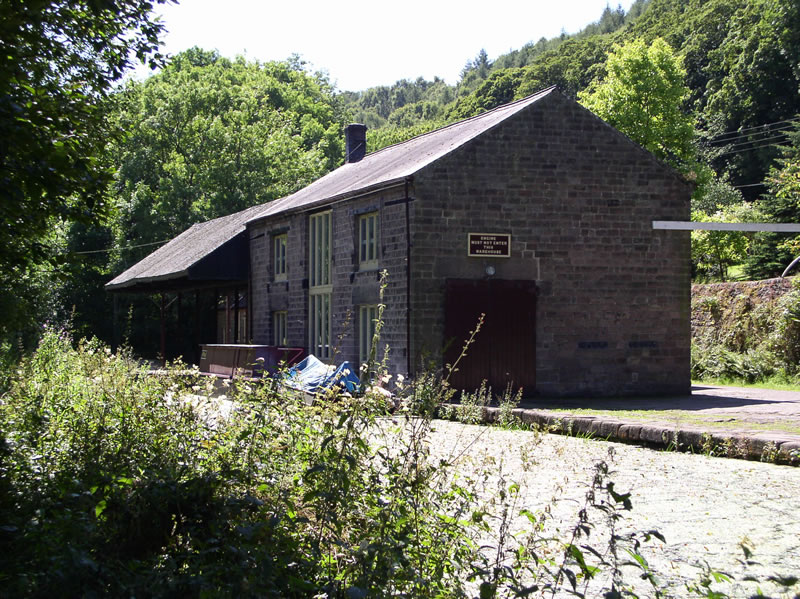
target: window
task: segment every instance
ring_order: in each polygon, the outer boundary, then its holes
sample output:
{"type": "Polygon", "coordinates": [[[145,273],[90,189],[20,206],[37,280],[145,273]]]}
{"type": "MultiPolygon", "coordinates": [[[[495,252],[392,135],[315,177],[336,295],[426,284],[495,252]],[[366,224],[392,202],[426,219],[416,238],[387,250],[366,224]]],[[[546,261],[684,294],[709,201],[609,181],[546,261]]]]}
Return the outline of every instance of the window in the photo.
{"type": "Polygon", "coordinates": [[[273,236],[273,248],[274,280],[277,281],[281,281],[286,280],[287,276],[286,261],[286,251],[288,235],[286,234],[273,236]]]}
{"type": "Polygon", "coordinates": [[[240,308],[238,316],[238,328],[237,330],[238,336],[236,340],[237,343],[245,343],[248,341],[247,328],[247,308],[240,308]]]}
{"type": "Polygon", "coordinates": [[[378,268],[378,212],[373,212],[367,214],[361,215],[358,220],[358,237],[359,267],[361,270],[378,268]]]}
{"type": "Polygon", "coordinates": [[[309,351],[321,359],[331,358],[331,303],[332,289],[331,266],[331,244],[332,234],[331,211],[311,215],[309,221],[309,351]]]}
{"type": "Polygon", "coordinates": [[[286,346],[287,342],[287,311],[277,311],[273,313],[273,344],[276,346],[286,346]]]}
{"type": "Polygon", "coordinates": [[[372,342],[375,332],[378,315],[378,309],[376,305],[363,305],[359,307],[359,364],[363,365],[368,360],[372,342]]]}
{"type": "Polygon", "coordinates": [[[223,344],[236,343],[246,343],[248,339],[246,295],[240,293],[228,292],[217,298],[217,327],[216,341],[223,344]]]}

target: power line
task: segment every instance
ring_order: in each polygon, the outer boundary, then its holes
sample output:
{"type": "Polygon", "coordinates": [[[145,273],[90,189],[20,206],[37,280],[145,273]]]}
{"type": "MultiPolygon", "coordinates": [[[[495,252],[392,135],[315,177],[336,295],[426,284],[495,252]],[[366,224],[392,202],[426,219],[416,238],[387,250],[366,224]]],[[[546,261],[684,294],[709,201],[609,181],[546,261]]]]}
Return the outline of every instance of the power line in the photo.
{"type": "Polygon", "coordinates": [[[83,255],[110,252],[120,250],[125,250],[138,248],[162,244],[166,243],[171,240],[166,240],[147,243],[128,246],[122,247],[113,247],[104,249],[84,251],[72,252],[70,253],[77,255],[83,255]]]}
{"type": "Polygon", "coordinates": [[[728,150],[745,146],[752,144],[758,144],[766,142],[771,141],[785,140],[785,135],[772,136],[772,137],[750,140],[733,144],[727,146],[728,150]]]}
{"type": "Polygon", "coordinates": [[[714,158],[730,155],[749,151],[771,147],[778,147],[782,145],[779,143],[769,143],[771,144],[757,145],[752,147],[739,149],[721,153],[714,158]]]}
{"type": "Polygon", "coordinates": [[[735,137],[743,134],[748,131],[765,128],[780,124],[790,124],[800,120],[800,117],[793,117],[793,118],[755,126],[747,128],[720,133],[710,140],[709,143],[715,143],[715,140],[727,136],[732,135],[735,137]]]}
{"type": "Polygon", "coordinates": [[[706,142],[707,145],[712,146],[723,146],[726,144],[737,143],[741,140],[756,141],[763,138],[765,136],[775,134],[781,132],[780,135],[786,137],[788,131],[792,130],[792,126],[783,126],[755,133],[745,134],[728,138],[723,140],[717,140],[706,142]]]}

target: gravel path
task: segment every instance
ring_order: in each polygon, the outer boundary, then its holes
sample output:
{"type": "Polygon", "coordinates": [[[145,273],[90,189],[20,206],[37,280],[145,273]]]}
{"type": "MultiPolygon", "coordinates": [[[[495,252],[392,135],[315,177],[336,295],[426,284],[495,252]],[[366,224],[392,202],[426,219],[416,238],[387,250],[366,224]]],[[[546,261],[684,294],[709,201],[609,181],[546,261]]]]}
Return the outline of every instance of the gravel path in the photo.
{"type": "MultiPolygon", "coordinates": [[[[536,511],[549,507],[553,515],[550,525],[563,536],[575,524],[575,516],[585,496],[595,462],[608,459],[609,449],[613,450],[612,477],[618,492],[630,491],[634,510],[625,513],[624,531],[658,529],[667,539],[646,545],[642,552],[661,580],[671,586],[670,596],[687,597],[686,581],[698,581],[701,571],[696,565],[706,562],[716,570],[728,572],[740,580],[743,573],[741,542],[748,544],[754,551],[753,559],[761,565],[749,565],[745,572],[759,576],[800,574],[800,468],[671,452],[660,452],[628,445],[522,431],[514,431],[435,420],[430,442],[433,459],[459,457],[459,471],[463,476],[485,467],[495,474],[481,486],[488,496],[493,489],[515,482],[520,484],[519,502],[515,508],[536,511]]],[[[738,583],[714,586],[734,597],[747,597],[757,588],[738,583]]],[[[517,518],[512,527],[522,531],[527,525],[527,519],[517,518]]],[[[775,587],[765,584],[761,590],[780,596],[775,587]]],[[[647,586],[635,587],[651,597],[647,586]]],[[[601,539],[591,537],[594,545],[601,539]]]]}

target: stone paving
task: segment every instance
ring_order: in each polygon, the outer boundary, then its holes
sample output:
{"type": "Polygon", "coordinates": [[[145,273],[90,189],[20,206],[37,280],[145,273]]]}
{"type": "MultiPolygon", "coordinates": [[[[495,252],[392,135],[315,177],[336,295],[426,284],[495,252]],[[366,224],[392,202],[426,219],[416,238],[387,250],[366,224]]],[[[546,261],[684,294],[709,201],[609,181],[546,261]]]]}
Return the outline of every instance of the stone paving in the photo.
{"type": "MultiPolygon", "coordinates": [[[[665,543],[656,540],[641,550],[662,583],[670,587],[667,596],[680,597],[691,596],[685,585],[700,578],[702,563],[735,576],[734,583],[713,585],[733,597],[747,597],[756,592],[756,585],[740,581],[745,572],[764,581],[769,575],[800,575],[800,469],[789,466],[649,449],[632,445],[492,427],[472,426],[446,421],[435,421],[431,444],[434,459],[459,456],[459,475],[468,477],[471,469],[495,472],[482,487],[487,494],[514,481],[520,483],[520,500],[515,509],[550,510],[550,530],[562,537],[576,523],[576,515],[593,474],[593,463],[608,458],[609,448],[613,451],[612,467],[616,490],[632,492],[633,511],[626,513],[623,531],[657,529],[667,538],[665,543]],[[739,561],[744,557],[739,543],[745,543],[753,550],[756,563],[744,567],[739,561]]],[[[631,579],[642,596],[654,596],[653,590],[634,575],[631,579]]],[[[779,597],[779,588],[768,583],[761,586],[764,592],[779,597]]],[[[530,525],[525,518],[517,518],[512,526],[521,531],[530,525]]],[[[596,531],[591,538],[596,547],[602,546],[602,535],[596,531]]],[[[588,592],[588,597],[603,596],[599,586],[588,592]]]]}

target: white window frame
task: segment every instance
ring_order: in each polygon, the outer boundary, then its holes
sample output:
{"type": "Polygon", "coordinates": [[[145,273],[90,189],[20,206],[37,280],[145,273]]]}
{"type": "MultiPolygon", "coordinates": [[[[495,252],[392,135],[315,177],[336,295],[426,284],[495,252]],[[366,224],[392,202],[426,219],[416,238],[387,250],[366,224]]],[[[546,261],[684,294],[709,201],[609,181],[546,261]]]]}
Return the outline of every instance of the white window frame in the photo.
{"type": "Polygon", "coordinates": [[[358,246],[359,270],[370,270],[378,268],[378,248],[379,226],[378,211],[368,213],[358,216],[358,246]]]}
{"type": "Polygon", "coordinates": [[[287,273],[286,252],[288,239],[288,235],[284,233],[284,234],[275,235],[273,238],[273,277],[275,281],[283,281],[287,280],[287,273]]]}
{"type": "Polygon", "coordinates": [[[314,214],[309,217],[309,342],[309,351],[321,359],[328,359],[332,356],[331,339],[331,307],[333,286],[332,281],[332,213],[331,210],[314,214]]]}
{"type": "Polygon", "coordinates": [[[282,347],[287,345],[287,332],[288,312],[284,310],[273,312],[273,341],[275,346],[282,347]]]}
{"type": "Polygon", "coordinates": [[[359,319],[358,323],[359,347],[359,364],[364,365],[369,358],[372,342],[375,332],[378,315],[378,305],[363,305],[359,306],[359,319]]]}

